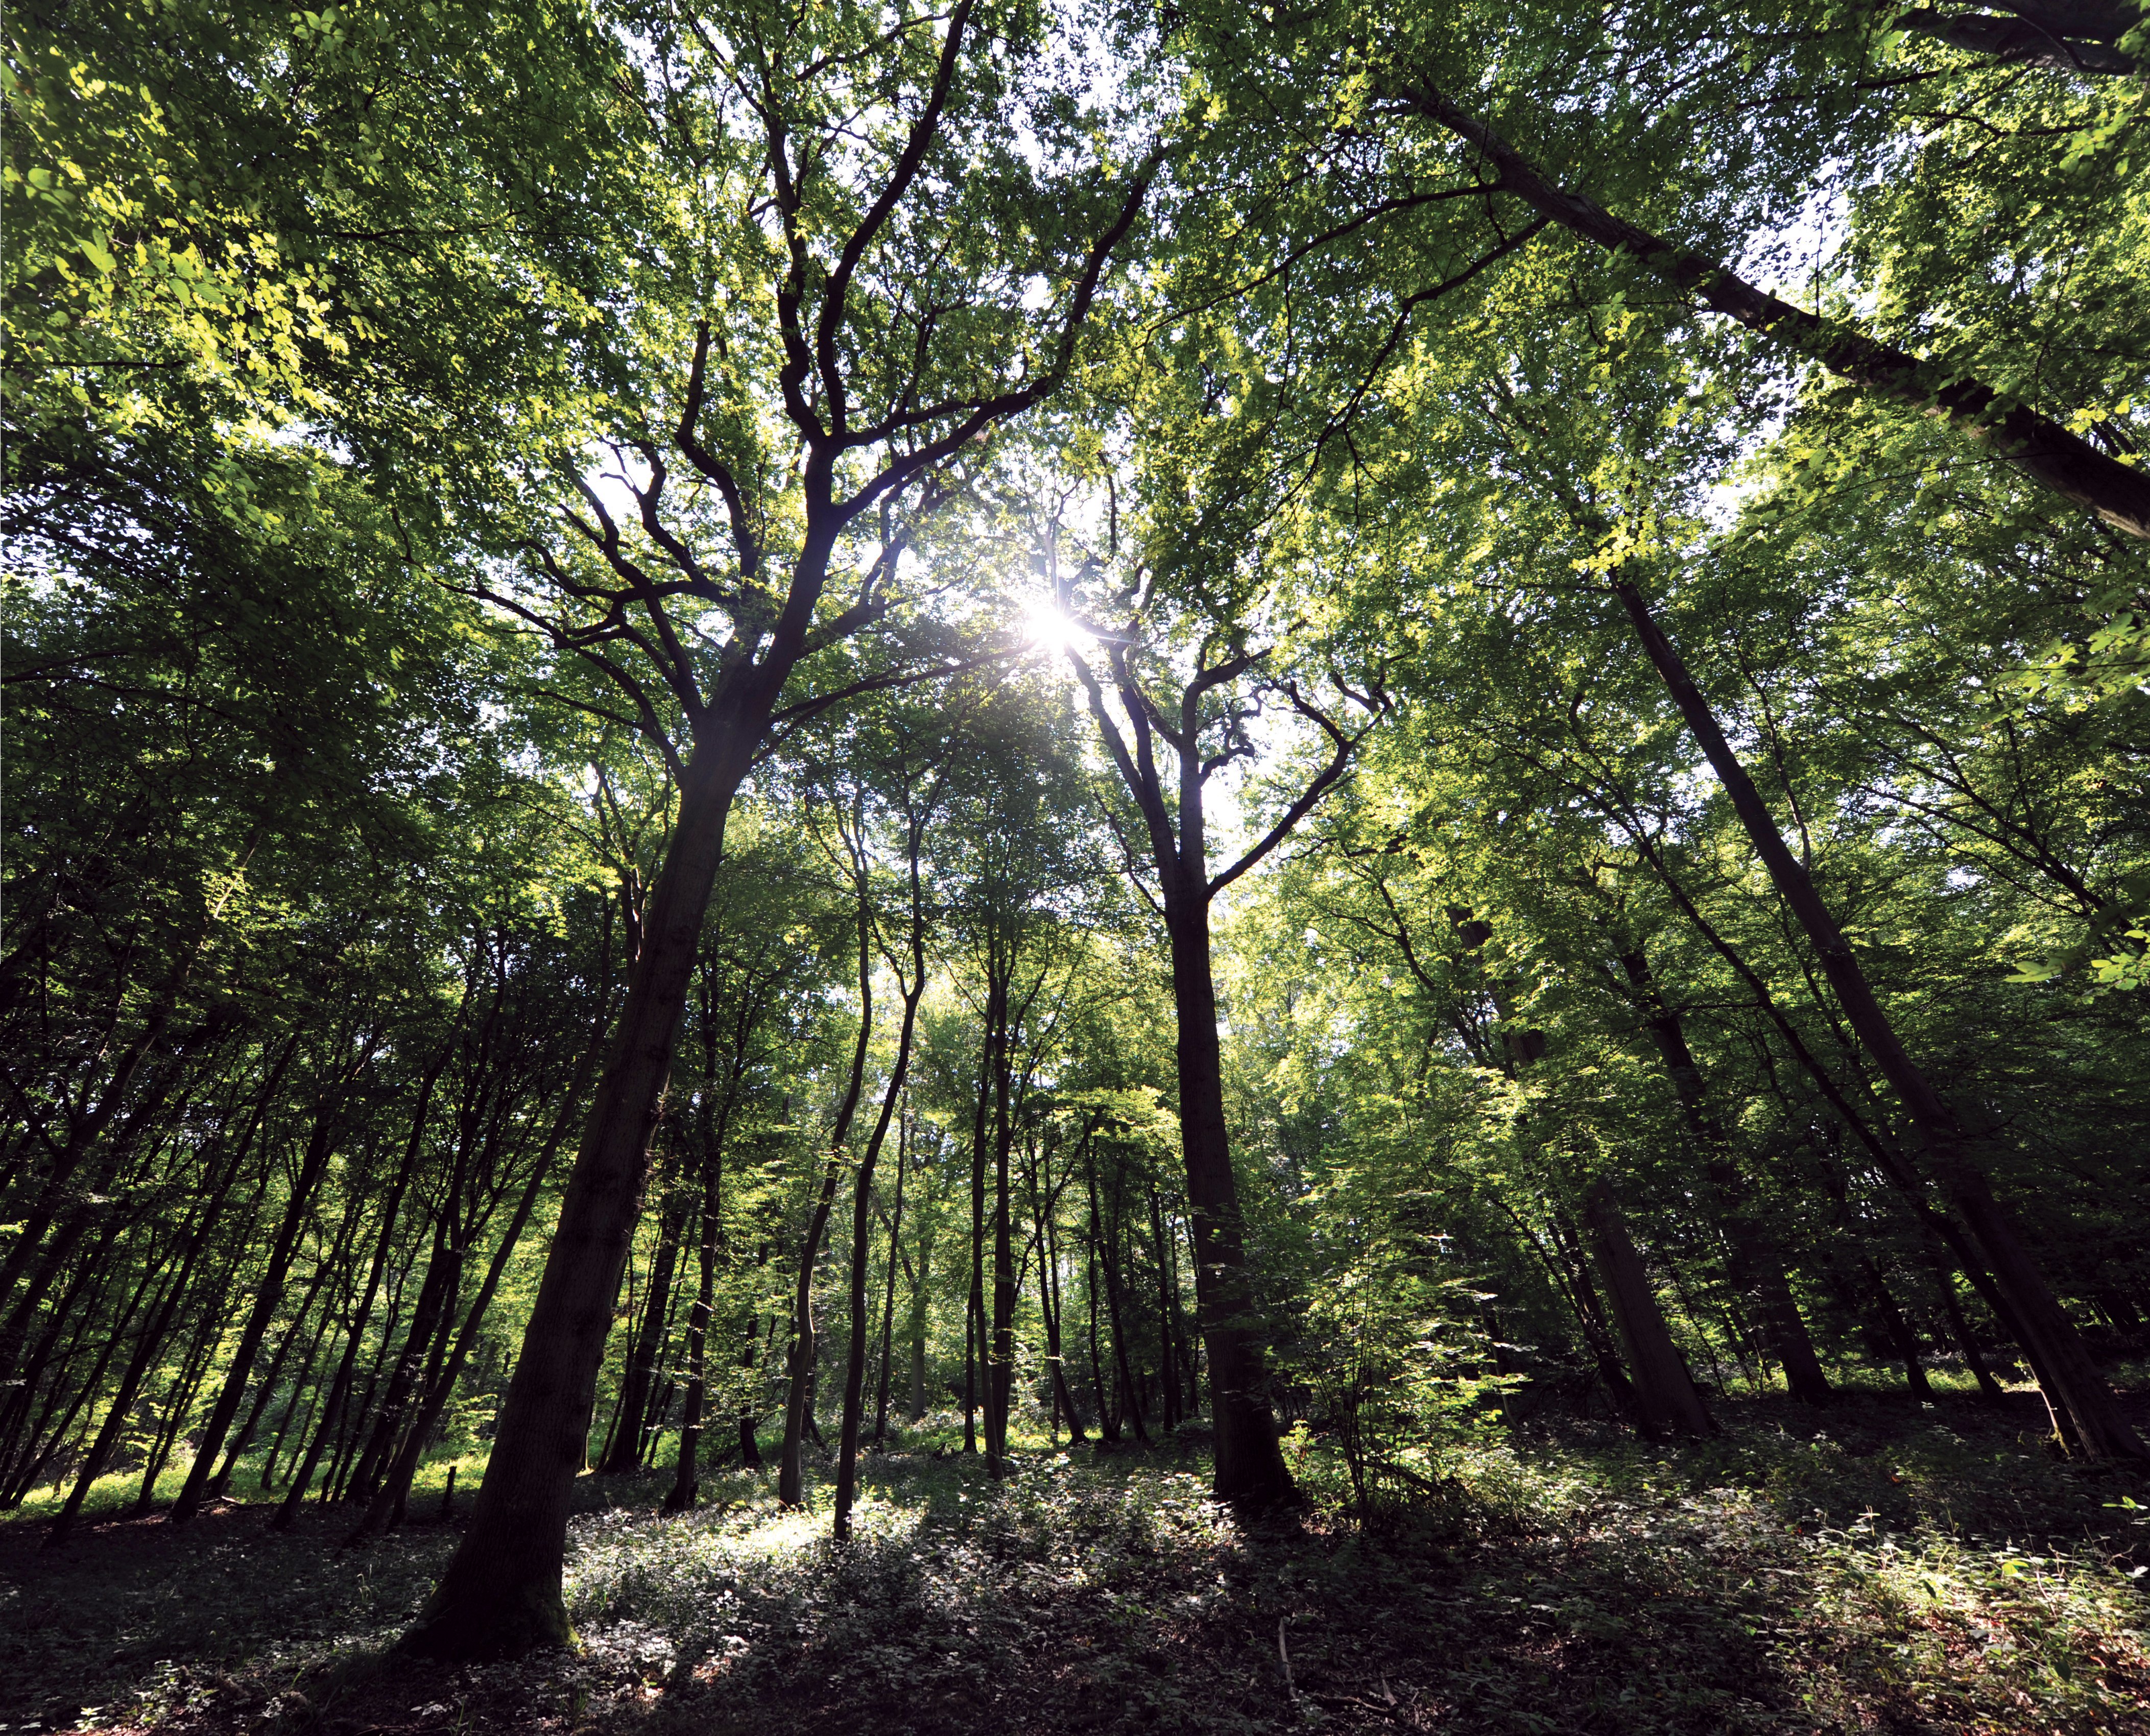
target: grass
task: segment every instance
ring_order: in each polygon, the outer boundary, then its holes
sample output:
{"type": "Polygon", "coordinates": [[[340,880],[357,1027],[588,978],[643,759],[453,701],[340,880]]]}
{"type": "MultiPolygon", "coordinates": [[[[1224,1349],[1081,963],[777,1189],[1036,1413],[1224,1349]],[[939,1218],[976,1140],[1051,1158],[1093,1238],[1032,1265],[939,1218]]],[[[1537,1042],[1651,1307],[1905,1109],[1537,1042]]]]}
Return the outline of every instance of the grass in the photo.
{"type": "MultiPolygon", "coordinates": [[[[1655,1448],[1583,1428],[1517,1441],[1498,1432],[1453,1443],[1431,1466],[1434,1495],[1361,1527],[1329,1507],[1250,1527],[1208,1501],[1199,1440],[1103,1456],[1026,1441],[1014,1478],[996,1487],[933,1426],[867,1462],[859,1537],[832,1544],[823,1481],[803,1513],[779,1510],[765,1476],[712,1473],[696,1515],[658,1516],[665,1477],[583,1479],[567,1583],[582,1650],[475,1669],[411,1666],[381,1655],[446,1559],[454,1528],[421,1523],[357,1552],[338,1547],[348,1514],[315,1510],[290,1537],[268,1533],[265,1507],[231,1507],[176,1534],[156,1521],[85,1527],[77,1542],[43,1559],[23,1520],[0,1527],[0,1723],[115,1729],[527,1730],[708,1733],[822,1729],[1243,1732],[1320,1728],[1621,1733],[1896,1731],[2118,1735],[2150,1732],[2150,1491],[2141,1478],[2082,1472],[2044,1454],[2033,1416],[1855,1395],[1822,1413],[1767,1400],[1719,1404],[1727,1434],[1703,1446],[1655,1448]]],[[[1302,1480],[1318,1496],[1340,1481],[1319,1441],[1295,1443],[1302,1480]]]]}

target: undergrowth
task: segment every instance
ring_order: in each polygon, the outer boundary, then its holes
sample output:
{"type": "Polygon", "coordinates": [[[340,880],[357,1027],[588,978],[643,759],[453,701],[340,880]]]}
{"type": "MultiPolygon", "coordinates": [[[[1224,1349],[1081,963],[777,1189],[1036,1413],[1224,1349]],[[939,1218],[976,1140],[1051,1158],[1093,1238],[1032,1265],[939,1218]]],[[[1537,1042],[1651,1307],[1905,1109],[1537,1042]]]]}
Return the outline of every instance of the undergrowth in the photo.
{"type": "Polygon", "coordinates": [[[659,1516],[663,1477],[583,1480],[567,1585],[581,1651],[469,1670],[413,1666],[383,1655],[447,1555],[453,1528],[420,1525],[356,1552],[337,1547],[346,1515],[315,1515],[292,1537],[265,1532],[266,1508],[233,1508],[178,1535],[156,1522],[90,1527],[52,1563],[22,1521],[0,1527],[0,1723],[168,1730],[511,1728],[723,1732],[825,1728],[1248,1731],[1322,1727],[1516,1732],[2150,1732],[2150,1654],[2143,1598],[2150,1542],[2150,1488],[2052,1461],[2027,1435],[1968,1405],[1919,1414],[1859,1400],[1822,1414],[1763,1404],[1734,1410],[1722,1440],[1655,1448],[1606,1434],[1464,1437],[1426,1462],[1414,1500],[1360,1513],[1319,1439],[1295,1443],[1309,1510],[1269,1523],[1244,1523],[1207,1499],[1199,1440],[1104,1456],[1031,1441],[1002,1486],[933,1431],[868,1461],[856,1537],[830,1542],[823,1481],[803,1512],[780,1511],[763,1475],[713,1472],[697,1514],[659,1516]]]}

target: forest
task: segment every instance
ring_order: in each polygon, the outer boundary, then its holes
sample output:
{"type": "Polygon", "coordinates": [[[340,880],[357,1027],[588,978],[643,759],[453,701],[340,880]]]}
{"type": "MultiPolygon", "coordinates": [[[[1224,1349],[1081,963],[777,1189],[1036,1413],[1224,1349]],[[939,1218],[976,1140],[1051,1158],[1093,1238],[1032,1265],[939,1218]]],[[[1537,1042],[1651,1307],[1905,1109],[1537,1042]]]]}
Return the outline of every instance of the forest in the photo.
{"type": "Polygon", "coordinates": [[[4,906],[0,998],[0,1731],[765,1732],[2150,1733],[2150,9],[2139,0],[1294,0],[1265,8],[1191,0],[20,0],[4,33],[4,906]]]}

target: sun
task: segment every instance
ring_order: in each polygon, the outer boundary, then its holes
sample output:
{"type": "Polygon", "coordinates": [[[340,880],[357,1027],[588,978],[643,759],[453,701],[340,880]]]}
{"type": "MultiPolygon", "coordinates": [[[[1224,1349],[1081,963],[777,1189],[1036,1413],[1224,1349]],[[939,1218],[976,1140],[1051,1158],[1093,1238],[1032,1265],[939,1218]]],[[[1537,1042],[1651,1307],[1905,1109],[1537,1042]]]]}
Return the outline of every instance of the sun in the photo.
{"type": "Polygon", "coordinates": [[[1041,598],[1029,602],[1023,616],[1022,630],[1025,639],[1034,648],[1057,654],[1086,642],[1087,634],[1049,601],[1041,598]]]}

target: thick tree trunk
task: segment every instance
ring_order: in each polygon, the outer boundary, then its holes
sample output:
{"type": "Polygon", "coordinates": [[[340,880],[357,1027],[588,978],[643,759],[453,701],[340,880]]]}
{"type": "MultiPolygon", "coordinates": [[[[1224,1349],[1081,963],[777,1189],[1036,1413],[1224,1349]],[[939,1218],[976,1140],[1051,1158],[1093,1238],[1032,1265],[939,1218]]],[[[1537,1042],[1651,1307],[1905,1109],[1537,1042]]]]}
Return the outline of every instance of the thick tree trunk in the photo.
{"type": "Polygon", "coordinates": [[[1256,1511],[1292,1499],[1295,1493],[1280,1450],[1268,1387],[1260,1325],[1244,1254],[1244,1232],[1225,1120],[1206,896],[1195,896],[1190,888],[1168,901],[1180,1118],[1196,1262],[1195,1293],[1210,1377],[1215,1443],[1214,1490],[1220,1499],[1256,1511]]]}
{"type": "Polygon", "coordinates": [[[2031,1255],[2012,1218],[2000,1205],[1957,1118],[1913,1061],[1871,989],[1859,961],[1726,739],[1705,698],[1633,582],[1615,576],[1614,587],[1658,672],[1715,771],[1777,890],[1804,931],[1853,1031],[1902,1102],[1920,1137],[1940,1183],[1987,1258],[1996,1284],[2006,1298],[2050,1404],[2063,1416],[2077,1447],[2088,1459],[2150,1457],[2120,1410],[2082,1340],[2031,1255]]]}
{"type": "Polygon", "coordinates": [[[1584,1190],[1583,1209],[1597,1263],[1625,1355],[1643,1431],[1652,1439],[1673,1433],[1700,1437],[1718,1432],[1672,1336],[1610,1185],[1600,1178],[1584,1190]]]}
{"type": "Polygon", "coordinates": [[[584,1461],[596,1385],[623,1265],[639,1206],[649,1140],[660,1107],[733,798],[761,733],[759,718],[749,726],[711,724],[685,767],[674,828],[645,914],[643,937],[580,1153],[571,1176],[469,1527],[440,1584],[401,1645],[411,1654],[446,1659],[507,1656],[572,1639],[561,1589],[570,1488],[584,1461]]]}

